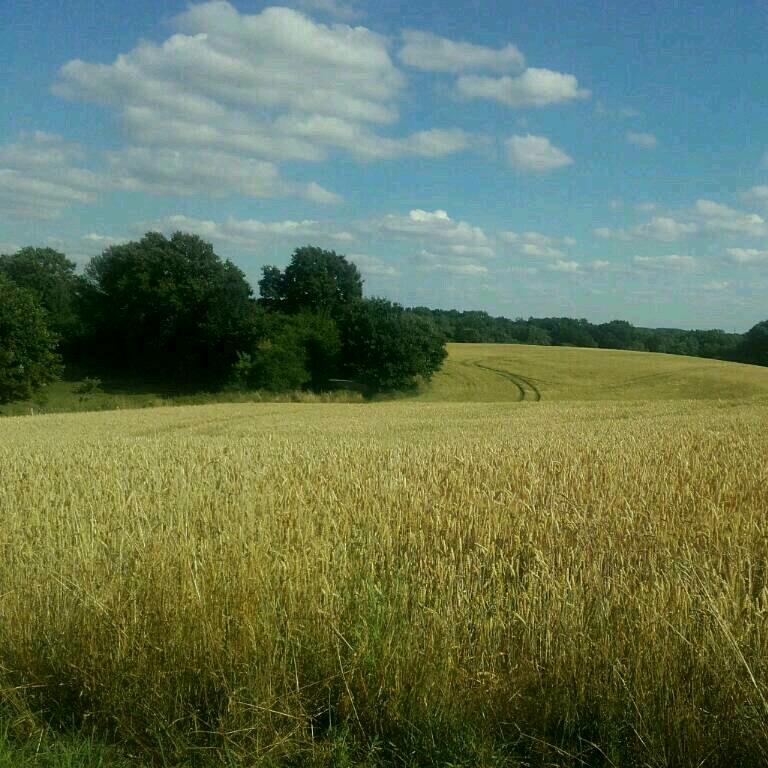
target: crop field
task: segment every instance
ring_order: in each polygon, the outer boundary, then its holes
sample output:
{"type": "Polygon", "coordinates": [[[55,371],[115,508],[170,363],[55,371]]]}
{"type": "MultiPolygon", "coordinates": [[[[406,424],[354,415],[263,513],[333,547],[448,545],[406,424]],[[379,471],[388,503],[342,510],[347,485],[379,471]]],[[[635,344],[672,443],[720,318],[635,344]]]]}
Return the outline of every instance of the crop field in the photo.
{"type": "Polygon", "coordinates": [[[620,400],[737,399],[768,398],[768,376],[763,368],[700,358],[617,350],[490,344],[450,344],[448,358],[432,384],[419,397],[426,401],[470,401],[479,402],[517,401],[620,400]]]}
{"type": "Polygon", "coordinates": [[[444,371],[420,398],[365,404],[244,403],[0,419],[0,732],[18,743],[51,729],[118,745],[130,765],[399,766],[759,766],[768,760],[768,370],[699,360],[585,350],[455,345],[444,371]]]}

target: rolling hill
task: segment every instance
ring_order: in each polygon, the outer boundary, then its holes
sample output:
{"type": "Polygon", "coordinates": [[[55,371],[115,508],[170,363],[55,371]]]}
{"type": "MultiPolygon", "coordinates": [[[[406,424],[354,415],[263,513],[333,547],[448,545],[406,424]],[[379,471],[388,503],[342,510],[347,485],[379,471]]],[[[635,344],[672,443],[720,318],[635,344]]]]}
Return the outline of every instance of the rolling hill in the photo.
{"type": "Polygon", "coordinates": [[[768,368],[697,358],[642,352],[577,348],[494,344],[448,344],[449,355],[442,369],[417,398],[426,401],[473,401],[477,402],[526,401],[717,399],[750,400],[768,398],[768,368]]]}

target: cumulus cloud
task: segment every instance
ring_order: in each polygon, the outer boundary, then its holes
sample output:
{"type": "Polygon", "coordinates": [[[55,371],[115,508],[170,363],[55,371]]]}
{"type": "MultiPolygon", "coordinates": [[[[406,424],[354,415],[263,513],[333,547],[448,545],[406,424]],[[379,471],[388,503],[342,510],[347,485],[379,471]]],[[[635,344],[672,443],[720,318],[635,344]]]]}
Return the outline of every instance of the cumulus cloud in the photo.
{"type": "Polygon", "coordinates": [[[768,263],[768,250],[760,250],[752,248],[728,248],[727,251],[730,260],[739,264],[759,264],[768,263]]]}
{"type": "Polygon", "coordinates": [[[499,241],[512,246],[513,250],[522,255],[537,258],[565,259],[566,255],[563,249],[574,245],[576,241],[570,237],[557,238],[533,231],[519,233],[512,231],[501,231],[499,235],[499,241]]]}
{"type": "Polygon", "coordinates": [[[101,249],[104,249],[114,245],[119,245],[128,242],[128,238],[118,237],[107,235],[103,235],[96,233],[88,233],[81,238],[84,244],[91,246],[95,246],[101,249]]]}
{"type": "MultiPolygon", "coordinates": [[[[298,11],[282,7],[269,7],[257,14],[240,13],[225,0],[215,0],[192,6],[174,20],[176,32],[161,44],[143,42],[108,65],[75,60],[63,65],[54,91],[67,98],[88,100],[117,109],[127,138],[138,148],[180,150],[189,147],[270,161],[325,161],[331,147],[371,160],[408,156],[439,158],[467,149],[472,137],[456,128],[432,128],[403,137],[381,136],[370,127],[394,124],[398,119],[398,101],[406,79],[390,58],[387,39],[362,26],[318,24],[298,11]]],[[[308,0],[307,5],[344,18],[355,8],[335,0],[308,0]]],[[[242,183],[235,178],[233,187],[238,190],[242,183]]]]}
{"type": "Polygon", "coordinates": [[[640,268],[655,269],[684,270],[693,269],[697,263],[696,258],[685,255],[671,254],[662,256],[634,256],[633,261],[634,265],[640,268]]]}
{"type": "Polygon", "coordinates": [[[339,196],[315,183],[294,183],[283,179],[278,168],[274,163],[214,151],[198,150],[131,147],[108,153],[107,157],[114,186],[122,190],[144,192],[155,195],[204,195],[212,197],[222,197],[234,194],[258,198],[276,197],[293,195],[303,197],[316,203],[333,204],[342,200],[339,196]]]}
{"type": "Polygon", "coordinates": [[[418,268],[424,271],[435,272],[444,272],[455,275],[469,277],[481,277],[485,276],[490,272],[486,265],[471,260],[463,259],[446,259],[444,254],[440,254],[424,249],[414,259],[418,268]]]}
{"type": "Polygon", "coordinates": [[[768,203],[768,185],[759,185],[753,187],[744,194],[745,199],[768,203]]]}
{"type": "Polygon", "coordinates": [[[626,140],[631,144],[646,149],[652,149],[657,147],[658,142],[656,137],[653,133],[633,132],[626,132],[626,140]]]}
{"type": "Polygon", "coordinates": [[[499,78],[471,75],[459,77],[456,85],[459,94],[465,98],[493,100],[510,107],[539,107],[590,97],[590,91],[579,88],[577,78],[572,75],[539,68],[530,68],[517,77],[504,76],[499,78]]]}
{"type": "Polygon", "coordinates": [[[278,135],[295,137],[305,142],[310,148],[319,145],[341,148],[365,160],[378,160],[395,158],[412,155],[433,158],[439,158],[465,150],[470,146],[471,136],[461,129],[433,129],[417,132],[402,138],[389,138],[378,135],[362,125],[343,120],[333,116],[311,115],[307,116],[287,115],[276,120],[274,126],[278,135]]]}
{"type": "Polygon", "coordinates": [[[573,260],[561,260],[559,259],[546,267],[550,271],[568,273],[576,273],[581,271],[581,267],[579,263],[573,260]]]}
{"type": "Polygon", "coordinates": [[[518,135],[510,137],[505,143],[507,158],[511,166],[521,170],[535,172],[545,172],[564,167],[573,163],[573,159],[562,150],[552,145],[547,137],[528,134],[524,136],[518,135]]]}
{"type": "Polygon", "coordinates": [[[652,218],[649,222],[627,229],[614,229],[606,227],[597,227],[593,231],[596,236],[605,239],[612,239],[622,241],[641,240],[646,239],[673,242],[698,232],[700,226],[691,222],[682,222],[668,216],[658,216],[652,218]]]}
{"type": "Polygon", "coordinates": [[[756,214],[746,213],[725,205],[708,200],[701,199],[696,202],[696,211],[700,216],[703,222],[703,226],[707,231],[749,235],[759,237],[768,235],[768,225],[762,217],[756,214]]]}
{"type": "Polygon", "coordinates": [[[239,219],[231,217],[222,222],[199,219],[178,214],[143,224],[141,229],[154,229],[168,233],[179,231],[189,232],[210,240],[215,244],[227,244],[242,250],[258,252],[264,248],[265,244],[273,240],[285,240],[295,242],[297,238],[313,238],[321,241],[338,242],[352,242],[355,236],[345,231],[339,231],[328,224],[315,220],[290,220],[266,222],[254,219],[239,219]]]}
{"type": "Polygon", "coordinates": [[[340,19],[349,21],[361,18],[365,15],[363,9],[359,7],[360,3],[359,0],[347,0],[347,2],[342,2],[339,0],[296,0],[295,4],[300,8],[310,11],[314,11],[327,14],[340,19]]]}
{"type": "MultiPolygon", "coordinates": [[[[376,228],[383,233],[402,238],[417,239],[429,242],[432,247],[439,243],[445,250],[453,248],[456,255],[466,255],[461,250],[466,248],[481,249],[490,249],[490,239],[483,230],[464,221],[457,221],[451,218],[445,210],[428,211],[420,209],[412,209],[407,216],[390,214],[376,223],[376,228]]],[[[486,254],[492,255],[491,249],[486,254]]]]}
{"type": "Polygon", "coordinates": [[[347,258],[357,266],[364,275],[373,275],[383,277],[396,277],[400,275],[400,271],[391,264],[377,257],[364,254],[350,254],[347,258]]]}
{"type": "Polygon", "coordinates": [[[406,29],[402,34],[403,45],[399,53],[400,60],[408,66],[427,71],[457,73],[475,70],[506,71],[520,69],[524,66],[524,56],[514,45],[509,44],[502,48],[496,49],[466,42],[450,40],[430,33],[406,29]]]}
{"type": "Polygon", "coordinates": [[[59,217],[64,210],[74,205],[95,203],[97,192],[106,187],[106,181],[102,176],[79,166],[85,159],[85,152],[76,144],[66,141],[60,136],[37,131],[30,136],[22,136],[21,141],[0,146],[0,215],[16,218],[33,219],[49,219],[59,217]]]}

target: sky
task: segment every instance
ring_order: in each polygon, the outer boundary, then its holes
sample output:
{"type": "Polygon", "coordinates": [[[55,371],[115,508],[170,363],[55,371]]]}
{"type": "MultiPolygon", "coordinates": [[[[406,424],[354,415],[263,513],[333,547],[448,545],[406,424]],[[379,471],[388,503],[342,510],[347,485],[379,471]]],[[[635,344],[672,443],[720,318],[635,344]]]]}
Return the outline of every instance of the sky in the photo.
{"type": "Polygon", "coordinates": [[[264,265],[286,266],[294,249],[310,243],[342,253],[359,266],[367,292],[412,306],[484,310],[494,315],[584,317],[596,323],[621,318],[642,326],[746,330],[768,316],[768,3],[670,0],[491,2],[487,0],[294,0],[278,6],[252,0],[199,2],[124,0],[0,0],[0,254],[28,245],[56,247],[82,266],[105,248],[154,230],[195,232],[240,266],[255,287],[264,265]]]}

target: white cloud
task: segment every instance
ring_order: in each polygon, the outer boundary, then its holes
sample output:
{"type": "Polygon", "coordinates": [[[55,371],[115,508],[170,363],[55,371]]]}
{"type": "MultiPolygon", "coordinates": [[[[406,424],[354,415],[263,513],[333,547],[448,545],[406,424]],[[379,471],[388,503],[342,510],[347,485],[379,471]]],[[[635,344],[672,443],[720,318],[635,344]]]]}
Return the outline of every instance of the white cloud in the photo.
{"type": "Polygon", "coordinates": [[[431,212],[419,209],[412,209],[407,216],[397,215],[389,215],[375,224],[376,228],[386,234],[404,238],[425,240],[434,248],[438,243],[444,248],[455,247],[490,248],[490,240],[483,230],[466,222],[453,220],[446,211],[439,209],[431,212]]]}
{"type": "Polygon", "coordinates": [[[626,140],[633,145],[646,149],[652,149],[657,147],[658,142],[656,137],[653,133],[633,132],[626,132],[626,140]]]}
{"type": "Polygon", "coordinates": [[[651,219],[648,223],[641,225],[633,230],[637,237],[666,241],[675,241],[687,236],[694,234],[698,231],[698,227],[692,223],[680,222],[671,217],[657,216],[651,219]]]}
{"type": "Polygon", "coordinates": [[[85,159],[85,154],[81,147],[65,140],[59,136],[36,131],[32,136],[23,136],[21,141],[0,146],[0,215],[19,219],[49,219],[59,217],[64,210],[74,205],[95,203],[97,197],[96,193],[107,185],[105,179],[99,175],[76,165],[85,159]]]}
{"type": "Polygon", "coordinates": [[[104,249],[114,245],[119,245],[128,242],[128,238],[117,237],[106,235],[101,235],[97,233],[90,233],[83,236],[81,239],[86,245],[95,246],[101,249],[104,249]]]}
{"type": "Polygon", "coordinates": [[[399,54],[400,60],[408,66],[427,71],[458,73],[466,71],[477,70],[507,71],[521,69],[524,65],[524,55],[513,45],[509,44],[502,48],[496,49],[460,41],[455,41],[440,37],[430,33],[412,30],[407,30],[402,33],[403,45],[399,54]]]}
{"type": "Polygon", "coordinates": [[[204,220],[177,214],[140,225],[142,230],[153,229],[168,233],[182,231],[198,235],[217,244],[226,244],[245,251],[259,252],[272,240],[286,240],[296,244],[298,239],[311,238],[332,243],[353,241],[354,237],[348,232],[338,231],[330,225],[314,220],[290,220],[266,222],[254,219],[238,219],[231,217],[222,222],[204,220]]]}
{"type": "Polygon", "coordinates": [[[336,205],[343,202],[343,196],[328,190],[315,182],[311,182],[305,185],[299,185],[297,189],[299,195],[313,202],[325,205],[336,205]]]}
{"type": "Polygon", "coordinates": [[[318,12],[327,14],[340,19],[349,21],[361,18],[365,15],[364,11],[359,7],[359,0],[347,0],[347,2],[342,2],[339,0],[296,0],[295,4],[299,7],[305,10],[318,12]]]}
{"type": "Polygon", "coordinates": [[[437,158],[463,151],[470,145],[471,136],[461,129],[434,129],[418,132],[402,138],[389,138],[378,135],[361,125],[332,116],[314,115],[305,116],[292,114],[281,117],[275,121],[274,130],[281,136],[293,136],[307,142],[307,146],[323,145],[341,148],[365,160],[377,160],[395,158],[410,155],[437,158]]]}
{"type": "Polygon", "coordinates": [[[578,262],[571,260],[562,260],[558,259],[555,263],[548,265],[547,268],[550,271],[568,273],[576,273],[581,271],[581,267],[578,262]]]}
{"type": "Polygon", "coordinates": [[[451,257],[445,254],[423,249],[413,259],[416,265],[420,270],[430,272],[445,272],[456,275],[471,277],[479,277],[487,275],[489,271],[488,267],[471,259],[451,257]]]}
{"type": "Polygon", "coordinates": [[[718,292],[719,291],[725,290],[730,286],[730,282],[726,281],[711,281],[704,284],[700,287],[706,291],[718,292]]]}
{"type": "Polygon", "coordinates": [[[400,275],[400,271],[392,265],[382,259],[364,254],[350,254],[347,258],[357,266],[364,275],[372,275],[384,277],[396,277],[400,275]]]}
{"type": "Polygon", "coordinates": [[[107,154],[114,186],[125,191],[140,191],[156,195],[201,195],[220,197],[235,194],[258,198],[295,195],[320,203],[337,203],[341,198],[317,184],[296,184],[283,179],[277,166],[270,162],[240,157],[226,153],[204,150],[176,150],[160,148],[155,149],[133,147],[107,154]]]}
{"type": "Polygon", "coordinates": [[[674,254],[660,256],[635,256],[632,261],[636,266],[641,268],[660,269],[685,270],[694,268],[697,263],[696,259],[690,256],[674,254]]]}
{"type": "Polygon", "coordinates": [[[648,213],[652,212],[658,208],[657,204],[652,202],[645,202],[634,205],[635,210],[642,213],[648,213]]]}
{"type": "Polygon", "coordinates": [[[753,200],[761,202],[768,202],[768,185],[759,185],[753,187],[744,194],[745,199],[749,200],[753,200]]]}
{"type": "Polygon", "coordinates": [[[760,237],[768,234],[768,225],[764,219],[758,215],[743,212],[725,205],[708,200],[701,199],[696,202],[696,211],[702,217],[704,229],[710,231],[749,235],[760,237]]]}
{"type": "MultiPolygon", "coordinates": [[[[110,64],[96,64],[74,59],[61,68],[55,92],[68,98],[91,100],[117,110],[125,133],[136,151],[197,149],[206,152],[220,152],[269,162],[326,160],[331,147],[368,160],[413,156],[440,158],[467,149],[473,137],[457,128],[432,128],[402,137],[381,136],[369,126],[397,123],[398,103],[406,79],[389,56],[389,40],[363,26],[318,24],[300,12],[284,7],[269,7],[256,14],[240,13],[225,0],[215,0],[194,5],[172,21],[176,32],[161,44],[142,42],[110,64]]],[[[356,5],[338,0],[305,0],[306,5],[347,19],[355,15],[356,5]]],[[[334,198],[315,194],[314,185],[283,185],[283,191],[330,203],[334,198]]],[[[267,169],[264,165],[256,172],[256,187],[262,184],[267,169]]],[[[233,192],[242,193],[243,180],[234,183],[233,192]]],[[[185,186],[184,176],[177,183],[170,186],[185,186]]]]}
{"type": "Polygon", "coordinates": [[[577,242],[571,237],[564,237],[560,238],[547,235],[534,231],[519,233],[512,231],[501,231],[498,236],[500,241],[512,246],[514,251],[522,255],[537,258],[566,260],[566,255],[563,249],[573,245],[577,242]]]}
{"type": "Polygon", "coordinates": [[[731,261],[741,264],[757,264],[768,263],[768,250],[761,250],[750,248],[728,248],[727,252],[731,261]]]}
{"type": "Polygon", "coordinates": [[[697,233],[699,229],[697,224],[689,222],[681,222],[671,217],[659,216],[652,218],[649,222],[627,229],[614,229],[606,227],[597,227],[593,231],[596,236],[605,239],[612,239],[621,241],[640,240],[646,239],[673,242],[697,233]]]}
{"type": "Polygon", "coordinates": [[[517,77],[504,76],[499,78],[469,75],[460,77],[457,81],[457,87],[459,94],[467,98],[495,100],[509,107],[524,107],[531,106],[540,107],[590,97],[590,91],[579,88],[576,77],[546,69],[530,68],[517,77]]]}
{"type": "Polygon", "coordinates": [[[592,260],[588,265],[592,270],[597,271],[605,271],[611,267],[611,262],[604,260],[592,260]]]}
{"type": "Polygon", "coordinates": [[[573,163],[573,159],[560,149],[551,144],[546,137],[528,134],[524,136],[515,135],[509,138],[505,143],[508,161],[513,167],[523,170],[535,172],[545,172],[564,167],[573,163]]]}

